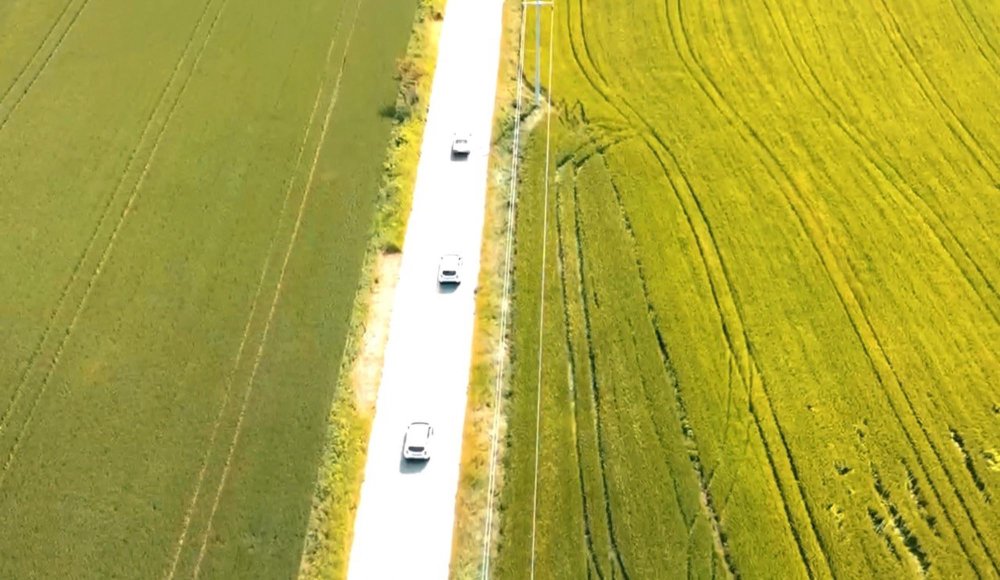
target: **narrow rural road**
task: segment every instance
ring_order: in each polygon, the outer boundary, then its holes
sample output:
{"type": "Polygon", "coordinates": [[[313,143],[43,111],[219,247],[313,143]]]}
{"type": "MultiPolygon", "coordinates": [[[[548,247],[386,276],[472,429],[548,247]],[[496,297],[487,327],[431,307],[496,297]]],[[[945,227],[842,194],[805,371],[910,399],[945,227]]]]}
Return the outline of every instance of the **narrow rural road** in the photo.
{"type": "Polygon", "coordinates": [[[395,299],[355,527],[348,574],[350,580],[446,579],[449,569],[474,320],[474,291],[478,277],[487,180],[487,167],[495,99],[502,25],[502,0],[448,0],[414,194],[395,299]],[[405,426],[415,420],[429,421],[435,428],[431,460],[423,465],[404,465],[401,454],[405,426]],[[451,292],[440,288],[436,280],[438,259],[444,253],[460,253],[464,258],[463,283],[451,292]],[[473,153],[465,160],[452,160],[450,153],[452,135],[455,131],[471,133],[473,153]]]}

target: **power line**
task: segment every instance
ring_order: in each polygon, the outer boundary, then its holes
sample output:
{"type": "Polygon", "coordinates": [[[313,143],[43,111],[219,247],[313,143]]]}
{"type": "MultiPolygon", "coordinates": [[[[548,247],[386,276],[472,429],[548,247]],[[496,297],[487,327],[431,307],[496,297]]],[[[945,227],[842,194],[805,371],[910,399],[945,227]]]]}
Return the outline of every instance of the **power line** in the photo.
{"type": "Polygon", "coordinates": [[[516,201],[521,113],[521,101],[523,82],[524,46],[526,22],[526,13],[522,10],[517,76],[515,123],[513,137],[509,196],[505,240],[504,274],[501,305],[500,329],[497,372],[494,388],[494,413],[491,434],[490,454],[487,493],[487,506],[483,537],[481,578],[485,580],[489,579],[491,535],[493,524],[493,508],[495,488],[497,455],[499,439],[499,425],[500,407],[506,352],[506,336],[508,319],[511,265],[513,245],[512,241],[516,201]]]}

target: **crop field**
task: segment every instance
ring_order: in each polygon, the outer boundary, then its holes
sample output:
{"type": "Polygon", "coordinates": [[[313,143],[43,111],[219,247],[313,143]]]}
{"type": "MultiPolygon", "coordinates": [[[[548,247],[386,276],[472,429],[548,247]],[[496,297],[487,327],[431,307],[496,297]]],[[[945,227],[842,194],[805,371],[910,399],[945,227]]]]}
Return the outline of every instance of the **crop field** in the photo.
{"type": "MultiPolygon", "coordinates": [[[[517,213],[511,392],[496,577],[576,578],[748,577],[797,578],[1000,577],[1000,100],[1000,12],[994,2],[904,0],[767,2],[749,0],[657,1],[562,0],[543,20],[542,81],[554,104],[548,162],[544,116],[525,145],[517,213]],[[536,395],[539,391],[538,467],[535,481],[536,395]]],[[[533,11],[528,11],[525,79],[533,83],[533,11]]]]}
{"type": "Polygon", "coordinates": [[[395,63],[404,51],[416,3],[409,0],[15,0],[0,2],[0,458],[0,577],[281,578],[297,573],[327,417],[374,211],[379,177],[391,121],[382,111],[396,100],[395,63]]]}

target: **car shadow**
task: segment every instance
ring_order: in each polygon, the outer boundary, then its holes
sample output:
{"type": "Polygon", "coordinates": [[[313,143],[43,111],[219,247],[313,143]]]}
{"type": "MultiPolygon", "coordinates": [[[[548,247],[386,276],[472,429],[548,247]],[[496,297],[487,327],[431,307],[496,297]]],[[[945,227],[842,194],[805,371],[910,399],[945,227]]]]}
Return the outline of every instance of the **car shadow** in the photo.
{"type": "Polygon", "coordinates": [[[452,161],[462,161],[467,160],[471,155],[467,153],[464,154],[452,152],[450,156],[452,161]]]}
{"type": "Polygon", "coordinates": [[[440,294],[451,294],[455,293],[458,289],[460,284],[456,283],[438,283],[438,290],[440,294]]]}
{"type": "Polygon", "coordinates": [[[428,461],[409,461],[402,457],[400,457],[399,470],[401,474],[413,474],[422,472],[426,468],[428,461]]]}

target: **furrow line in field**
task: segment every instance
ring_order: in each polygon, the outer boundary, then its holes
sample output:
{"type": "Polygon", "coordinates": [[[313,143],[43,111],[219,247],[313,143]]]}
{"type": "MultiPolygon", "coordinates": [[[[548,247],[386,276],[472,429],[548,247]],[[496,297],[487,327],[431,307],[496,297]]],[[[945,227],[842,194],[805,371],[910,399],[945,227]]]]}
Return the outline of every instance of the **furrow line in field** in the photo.
{"type": "MultiPolygon", "coordinates": [[[[765,163],[767,170],[779,185],[783,183],[789,187],[783,189],[790,208],[820,259],[865,353],[879,383],[917,458],[930,483],[930,472],[926,469],[920,456],[920,448],[910,433],[900,412],[900,405],[908,410],[910,419],[914,422],[950,485],[990,563],[998,570],[994,559],[953,477],[901,383],[867,314],[857,297],[848,276],[855,278],[849,267],[846,271],[840,268],[830,246],[830,242],[815,223],[812,211],[795,185],[787,169],[749,123],[725,101],[724,97],[704,68],[699,68],[702,77],[695,77],[699,85],[718,110],[749,135],[748,141],[755,142],[766,155],[761,156],[762,162],[769,158],[786,179],[780,180],[771,167],[765,163]],[[903,401],[902,405],[888,392],[887,383],[891,384],[903,401]]],[[[947,511],[941,501],[944,512],[954,526],[947,511]]],[[[938,489],[931,483],[936,495],[938,489]]]]}
{"type": "MultiPolygon", "coordinates": [[[[224,387],[223,399],[214,421],[209,439],[195,483],[194,490],[183,517],[181,531],[178,538],[166,578],[170,579],[175,576],[182,551],[188,535],[194,512],[198,502],[211,458],[211,453],[216,441],[225,411],[228,407],[236,374],[241,364],[250,333],[251,326],[256,314],[266,276],[270,268],[275,245],[285,217],[303,159],[309,138],[314,129],[320,102],[329,77],[325,74],[320,82],[312,108],[306,123],[303,138],[298,149],[281,207],[268,246],[261,272],[235,358],[224,387]]],[[[335,44],[348,3],[344,2],[332,33],[323,70],[329,70],[335,44]]]]}
{"type": "MultiPolygon", "coordinates": [[[[101,253],[97,263],[89,278],[69,323],[56,346],[53,356],[36,395],[29,404],[25,420],[17,434],[0,471],[0,488],[2,488],[10,467],[16,456],[25,435],[33,419],[35,410],[46,391],[52,376],[59,364],[65,348],[74,331],[91,293],[102,273],[114,248],[119,234],[143,186],[170,120],[188,85],[195,72],[218,22],[229,0],[222,0],[222,5],[213,20],[194,60],[189,73],[183,80],[177,95],[170,106],[154,139],[152,148],[126,203],[101,253]]],[[[12,414],[17,401],[12,401],[7,418],[12,414]]],[[[86,257],[86,252],[77,267],[81,269],[86,257]]],[[[22,391],[23,384],[19,386],[14,393],[22,391]]],[[[4,429],[6,425],[0,425],[0,433],[4,429]]],[[[60,308],[58,306],[53,316],[57,315],[60,308]]],[[[78,272],[74,270],[74,276],[78,276],[78,272]]],[[[28,376],[27,370],[24,376],[28,376]]]]}
{"type": "Polygon", "coordinates": [[[41,354],[61,313],[70,293],[80,276],[102,229],[111,212],[115,199],[124,191],[123,187],[141,148],[154,124],[156,114],[164,102],[169,89],[173,83],[209,7],[213,0],[207,0],[201,16],[195,25],[180,58],[176,64],[171,75],[161,91],[156,103],[149,116],[137,142],[130,153],[124,169],[103,208],[101,216],[68,280],[61,291],[59,299],[50,314],[38,342],[26,360],[24,369],[19,380],[12,393],[11,400],[0,419],[0,433],[2,433],[27,381],[36,361],[41,354]]]}
{"type": "Polygon", "coordinates": [[[59,24],[68,12],[70,7],[77,0],[68,0],[53,22],[31,55],[21,68],[18,73],[12,80],[0,97],[0,109],[3,109],[3,104],[13,89],[21,79],[41,52],[45,46],[52,37],[59,24]]]}
{"type": "Polygon", "coordinates": [[[934,80],[926,71],[913,50],[912,45],[903,32],[900,24],[884,0],[879,0],[878,4],[884,9],[879,12],[879,21],[898,58],[920,89],[921,93],[936,111],[962,145],[994,183],[1000,182],[1000,170],[995,159],[986,153],[985,149],[963,120],[956,113],[954,109],[944,97],[934,80]],[[988,169],[987,164],[993,166],[988,169]]]}
{"type": "MultiPolygon", "coordinates": [[[[702,461],[697,435],[689,418],[687,407],[679,381],[674,373],[670,355],[660,329],[661,325],[651,298],[644,266],[636,237],[620,190],[614,182],[606,159],[602,156],[601,160],[609,176],[609,180],[625,231],[630,241],[630,253],[637,270],[651,332],[655,336],[665,380],[671,385],[675,408],[682,431],[681,435],[686,443],[688,460],[699,483],[700,492],[699,496],[702,512],[709,522],[716,554],[724,563],[727,577],[739,579],[740,575],[728,546],[727,537],[715,506],[708,478],[702,461]]],[[[667,449],[667,445],[660,443],[667,449]]]]}
{"type": "MultiPolygon", "coordinates": [[[[30,91],[37,80],[46,69],[54,56],[61,46],[63,42],[73,28],[77,21],[79,16],[89,4],[90,0],[83,0],[79,9],[74,12],[68,24],[42,62],[38,69],[28,81],[24,88],[17,95],[13,102],[9,107],[0,120],[0,133],[6,127],[9,120],[25,97],[30,91]]],[[[11,92],[22,75],[18,75],[18,77],[5,94],[11,92]]]]}
{"type": "Polygon", "coordinates": [[[902,173],[879,148],[876,142],[859,127],[851,123],[841,107],[826,89],[791,28],[783,9],[778,5],[775,11],[765,5],[765,10],[773,25],[786,56],[807,89],[816,101],[835,121],[835,125],[857,148],[868,162],[862,166],[871,183],[881,189],[876,174],[894,191],[899,202],[912,210],[945,254],[962,275],[972,291],[980,300],[995,322],[1000,323],[1000,304],[994,304],[1000,295],[981,267],[943,219],[904,177],[902,173]],[[985,296],[978,284],[984,285],[993,297],[985,296]],[[790,39],[795,55],[785,39],[790,39]],[[950,249],[949,244],[957,246],[957,252],[950,249]],[[974,273],[979,276],[979,284],[973,278],[974,273]],[[774,13],[781,16],[781,25],[774,13]]]}
{"type": "MultiPolygon", "coordinates": [[[[583,249],[586,239],[583,233],[582,219],[577,188],[573,187],[574,202],[574,216],[575,238],[577,242],[577,263],[579,268],[581,300],[584,328],[584,336],[589,367],[590,391],[594,413],[595,428],[598,450],[598,464],[602,487],[605,523],[608,532],[612,555],[623,577],[627,580],[629,576],[619,548],[615,530],[607,475],[606,454],[601,416],[600,382],[597,377],[596,355],[594,350],[589,298],[593,290],[589,290],[586,262],[583,249]]],[[[612,578],[616,575],[612,568],[612,578]]]]}
{"type": "MultiPolygon", "coordinates": [[[[573,338],[573,327],[569,311],[569,297],[567,289],[568,283],[566,268],[566,247],[564,226],[561,214],[562,206],[561,187],[557,186],[555,192],[556,206],[555,219],[558,241],[557,262],[559,266],[563,307],[563,320],[568,366],[568,376],[574,400],[581,396],[581,390],[575,385],[576,359],[576,351],[573,338]]],[[[572,411],[574,446],[583,519],[583,531],[588,559],[600,580],[604,580],[604,575],[598,560],[593,541],[593,534],[589,510],[582,459],[583,454],[579,432],[581,405],[574,403],[572,411]]],[[[575,276],[574,286],[577,290],[576,300],[581,303],[583,299],[579,276],[575,276]]],[[[571,187],[576,187],[574,178],[571,187]]]]}
{"type": "Polygon", "coordinates": [[[343,54],[327,108],[316,149],[311,164],[294,225],[278,276],[273,297],[252,367],[226,458],[223,465],[222,475],[209,513],[206,529],[203,535],[193,573],[193,578],[198,578],[207,549],[208,543],[221,497],[227,483],[235,450],[238,445],[249,401],[256,383],[256,379],[271,327],[281,296],[289,262],[297,241],[303,219],[332,116],[338,101],[341,86],[359,13],[364,0],[357,0],[350,28],[346,37],[343,54]]]}

